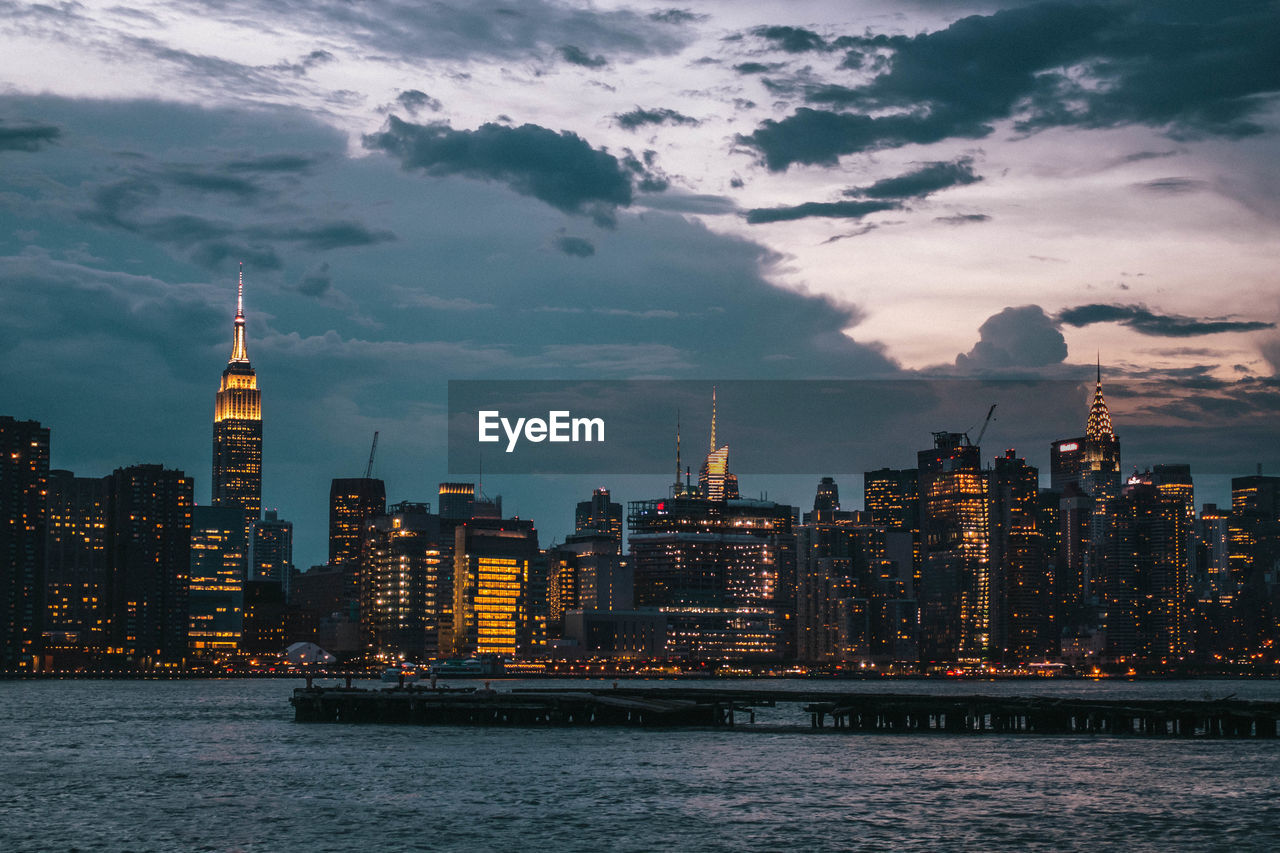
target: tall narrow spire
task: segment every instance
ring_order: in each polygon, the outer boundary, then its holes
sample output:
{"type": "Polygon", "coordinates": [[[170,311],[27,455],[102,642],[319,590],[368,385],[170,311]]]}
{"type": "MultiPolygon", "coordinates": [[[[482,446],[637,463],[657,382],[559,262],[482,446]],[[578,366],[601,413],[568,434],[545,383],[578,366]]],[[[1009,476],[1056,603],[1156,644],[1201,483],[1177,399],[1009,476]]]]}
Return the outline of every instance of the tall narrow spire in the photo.
{"type": "Polygon", "coordinates": [[[717,449],[716,434],[716,386],[713,386],[712,412],[710,434],[710,451],[713,452],[717,449]]]}
{"type": "Polygon", "coordinates": [[[1093,400],[1087,420],[1086,431],[1086,437],[1089,441],[1096,442],[1114,437],[1113,427],[1108,407],[1103,394],[1100,375],[1100,353],[1097,368],[1097,382],[1093,400]]]}
{"type": "Polygon", "coordinates": [[[676,471],[675,483],[678,489],[680,484],[682,467],[681,460],[681,440],[680,417],[680,413],[678,408],[677,413],[677,425],[675,446],[676,456],[676,471]]]}
{"type": "Polygon", "coordinates": [[[234,324],[233,348],[229,363],[249,363],[247,352],[245,328],[245,320],[243,306],[243,264],[241,263],[239,273],[237,307],[234,324]]]}

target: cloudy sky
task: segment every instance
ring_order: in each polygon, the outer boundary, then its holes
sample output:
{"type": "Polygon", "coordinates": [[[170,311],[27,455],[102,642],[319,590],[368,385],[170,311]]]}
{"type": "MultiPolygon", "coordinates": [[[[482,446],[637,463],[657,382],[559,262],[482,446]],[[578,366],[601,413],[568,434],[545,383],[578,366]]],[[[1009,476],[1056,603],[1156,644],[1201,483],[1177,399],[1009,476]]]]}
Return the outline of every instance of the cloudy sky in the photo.
{"type": "MultiPolygon", "coordinates": [[[[379,469],[392,499],[430,499],[445,470],[445,381],[452,379],[584,378],[773,379],[1009,376],[1088,380],[1099,350],[1109,377],[1155,382],[1164,393],[1115,401],[1127,464],[1183,460],[1222,477],[1276,458],[1274,416],[1280,405],[1279,171],[1280,3],[1206,2],[692,2],[673,7],[551,0],[98,2],[0,3],[0,411],[52,427],[54,465],[97,477],[130,462],[161,461],[194,474],[198,501],[207,500],[212,395],[229,351],[236,264],[245,263],[251,353],[265,398],[264,502],[296,522],[299,564],[322,560],[328,478],[361,474],[373,430],[381,430],[379,469]]],[[[545,541],[563,535],[572,513],[562,504],[597,483],[512,477],[485,490],[506,492],[509,509],[537,519],[545,541]]],[[[972,424],[928,424],[902,439],[901,458],[860,460],[849,469],[910,465],[931,431],[972,424]]],[[[623,499],[662,487],[609,482],[623,499]]],[[[775,497],[808,502],[812,486],[775,497]]],[[[1027,456],[1042,463],[1049,436],[1027,456]]]]}

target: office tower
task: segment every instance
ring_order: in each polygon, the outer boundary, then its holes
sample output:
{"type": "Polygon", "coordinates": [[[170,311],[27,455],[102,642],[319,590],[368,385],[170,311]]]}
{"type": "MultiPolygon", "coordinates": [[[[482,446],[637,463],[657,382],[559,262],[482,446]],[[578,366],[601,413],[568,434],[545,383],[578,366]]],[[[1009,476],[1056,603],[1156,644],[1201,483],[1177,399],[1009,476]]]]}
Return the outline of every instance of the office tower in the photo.
{"type": "Polygon", "coordinates": [[[245,654],[260,655],[271,655],[281,653],[287,646],[285,639],[285,598],[282,584],[272,580],[249,580],[244,583],[244,601],[241,649],[245,654]]]}
{"type": "Polygon", "coordinates": [[[452,566],[447,563],[451,559],[452,541],[452,524],[431,513],[427,503],[401,502],[390,507],[385,515],[375,516],[365,522],[365,539],[359,607],[362,638],[368,651],[382,659],[424,660],[439,655],[442,622],[452,622],[452,566]]]}
{"type": "Polygon", "coordinates": [[[1237,584],[1244,586],[1254,583],[1272,568],[1280,558],[1280,477],[1259,475],[1232,478],[1232,505],[1228,530],[1228,544],[1231,575],[1237,584]]]}
{"type": "Polygon", "coordinates": [[[385,486],[383,480],[371,478],[334,478],[331,483],[329,510],[329,564],[347,566],[351,572],[358,572],[364,522],[375,516],[385,514],[386,505],[385,486]]]}
{"type": "Polygon", "coordinates": [[[110,647],[115,653],[124,655],[137,665],[178,664],[186,654],[188,645],[188,600],[191,542],[192,480],[178,470],[165,469],[160,465],[139,465],[118,469],[110,476],[107,521],[107,551],[111,577],[108,599],[110,606],[110,647]]]}
{"type": "Polygon", "coordinates": [[[250,363],[246,343],[245,318],[243,308],[243,272],[241,268],[238,289],[237,309],[233,329],[233,348],[216,396],[213,430],[213,453],[211,491],[213,506],[233,506],[240,509],[244,518],[245,537],[247,542],[251,524],[260,517],[262,472],[262,424],[261,395],[257,385],[256,374],[250,363]]]}
{"type": "Polygon", "coordinates": [[[812,662],[856,663],[861,666],[917,662],[917,602],[912,598],[914,557],[910,532],[868,522],[869,514],[840,513],[832,478],[824,478],[818,489],[813,511],[804,525],[796,528],[796,652],[799,659],[812,662]]]}
{"type": "Polygon", "coordinates": [[[922,561],[919,597],[921,609],[921,655],[924,663],[983,663],[989,659],[991,639],[991,584],[989,550],[989,480],[980,467],[980,449],[970,444],[964,434],[941,432],[934,434],[935,447],[918,453],[922,561]]]}
{"type": "Polygon", "coordinates": [[[598,488],[593,491],[591,500],[577,503],[575,518],[575,534],[594,534],[604,536],[615,543],[615,553],[621,553],[622,535],[622,504],[610,501],[610,493],[608,489],[598,488]]]}
{"type": "Polygon", "coordinates": [[[889,530],[904,531],[911,535],[913,554],[912,576],[918,592],[921,564],[919,478],[917,469],[895,469],[884,468],[864,473],[864,506],[871,524],[882,526],[889,530]]]}
{"type": "Polygon", "coordinates": [[[249,580],[274,582],[282,586],[283,593],[287,597],[289,580],[291,575],[293,530],[292,522],[279,518],[277,510],[265,510],[263,519],[254,524],[250,543],[249,580]]]}
{"type": "Polygon", "coordinates": [[[1131,478],[1120,496],[1108,501],[1100,582],[1108,658],[1117,662],[1142,662],[1152,666],[1169,665],[1189,653],[1191,646],[1189,632],[1188,521],[1181,499],[1161,494],[1149,476],[1131,478]]]}
{"type": "Polygon", "coordinates": [[[49,471],[50,431],[35,421],[19,421],[9,416],[0,416],[0,670],[12,670],[29,667],[43,631],[45,538],[46,534],[46,499],[49,471]]]}
{"type": "Polygon", "coordinates": [[[717,431],[716,390],[713,386],[712,410],[710,436],[710,450],[700,470],[699,477],[699,488],[702,497],[709,500],[718,501],[729,499],[735,499],[739,497],[737,476],[728,471],[729,445],[717,446],[717,431]]]}
{"type": "Polygon", "coordinates": [[[105,597],[109,579],[106,550],[107,478],[77,478],[71,471],[53,470],[49,472],[47,532],[45,557],[46,631],[76,636],[80,645],[95,649],[105,649],[108,615],[105,597]]]}
{"type": "Polygon", "coordinates": [[[629,560],[622,558],[613,535],[588,530],[568,536],[565,543],[546,549],[548,626],[552,636],[559,636],[563,625],[564,614],[571,610],[601,611],[630,610],[634,604],[634,578],[629,560]]]}
{"type": "Polygon", "coordinates": [[[669,630],[669,655],[702,659],[789,658],[794,651],[795,557],[791,507],[770,502],[738,499],[715,501],[694,496],[630,503],[627,523],[637,606],[658,608],[668,615],[669,630]]]}
{"type": "Polygon", "coordinates": [[[990,563],[992,579],[991,623],[993,656],[1008,664],[1025,663],[1043,659],[1056,650],[1051,578],[1046,543],[1040,528],[1040,509],[1039,472],[1010,450],[997,459],[991,472],[990,503],[990,563]]]}
{"type": "Polygon", "coordinates": [[[1070,484],[1081,485],[1084,466],[1086,437],[1081,436],[1056,441],[1050,444],[1050,487],[1054,492],[1063,493],[1070,484]]]}
{"type": "Polygon", "coordinates": [[[527,632],[531,611],[537,609],[539,603],[531,600],[531,588],[537,588],[536,561],[539,555],[536,531],[532,521],[515,519],[472,519],[458,525],[455,531],[454,564],[453,653],[460,655],[491,654],[510,657],[518,653],[522,634],[527,632]]]}
{"type": "Polygon", "coordinates": [[[1220,509],[1215,503],[1205,503],[1202,508],[1199,519],[1197,533],[1198,552],[1197,565],[1201,573],[1199,580],[1203,587],[1202,592],[1219,599],[1225,596],[1228,600],[1235,593],[1235,585],[1231,578],[1228,543],[1231,512],[1220,509]]]}
{"type": "Polygon", "coordinates": [[[200,658],[233,653],[240,649],[243,629],[244,595],[245,535],[243,525],[243,512],[236,506],[196,506],[190,510],[190,561],[188,606],[189,620],[188,639],[192,654],[200,658]]]}
{"type": "Polygon", "coordinates": [[[476,491],[474,483],[459,483],[448,482],[439,484],[438,501],[438,508],[439,514],[443,519],[464,520],[472,519],[472,512],[476,496],[476,491]]]}

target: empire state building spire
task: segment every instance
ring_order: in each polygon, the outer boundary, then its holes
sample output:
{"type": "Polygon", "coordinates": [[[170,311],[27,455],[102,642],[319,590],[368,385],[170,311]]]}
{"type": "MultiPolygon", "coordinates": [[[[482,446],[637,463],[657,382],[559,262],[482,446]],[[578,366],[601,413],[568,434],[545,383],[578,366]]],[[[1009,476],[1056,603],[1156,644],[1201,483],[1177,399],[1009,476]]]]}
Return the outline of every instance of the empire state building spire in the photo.
{"type": "Polygon", "coordinates": [[[228,363],[249,363],[249,358],[247,354],[243,300],[244,283],[243,278],[243,265],[241,263],[239,273],[237,307],[234,323],[233,350],[228,363]]]}

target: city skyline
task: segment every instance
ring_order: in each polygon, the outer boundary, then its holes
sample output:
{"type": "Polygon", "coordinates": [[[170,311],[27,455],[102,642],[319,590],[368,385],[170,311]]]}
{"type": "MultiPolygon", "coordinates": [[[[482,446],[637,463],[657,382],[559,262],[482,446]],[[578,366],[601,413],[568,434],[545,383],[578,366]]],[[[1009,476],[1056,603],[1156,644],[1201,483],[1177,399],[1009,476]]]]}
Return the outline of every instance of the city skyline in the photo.
{"type": "MultiPolygon", "coordinates": [[[[252,296],[246,324],[267,402],[262,503],[297,523],[300,566],[320,561],[328,480],[361,473],[370,435],[382,431],[381,473],[394,500],[429,498],[444,472],[444,380],[474,378],[888,378],[1019,375],[1087,381],[1100,349],[1111,379],[1148,379],[1167,390],[1154,415],[1205,431],[1138,463],[1190,462],[1209,500],[1226,501],[1226,478],[1270,457],[1277,406],[1275,101],[1273,4],[1191,4],[1160,11],[1129,3],[692,3],[673,10],[619,3],[469,4],[271,7],[244,0],[211,8],[142,3],[134,7],[18,5],[6,20],[0,108],[0,327],[7,352],[0,378],[9,413],[53,428],[54,465],[94,477],[137,462],[161,462],[194,476],[197,504],[210,501],[207,384],[225,358],[228,295],[237,262],[244,262],[252,296]],[[1195,457],[1211,435],[1232,469],[1195,457]]],[[[499,486],[511,514],[539,515],[540,497],[563,510],[536,521],[551,539],[571,531],[571,502],[597,484],[507,477],[499,486]]],[[[750,477],[742,489],[800,501],[812,483],[750,477]]],[[[925,424],[899,457],[866,462],[904,466],[940,424],[925,424]]],[[[608,483],[619,496],[652,493],[648,480],[608,483]]],[[[1044,445],[1016,449],[1044,471],[1044,445]]]]}

